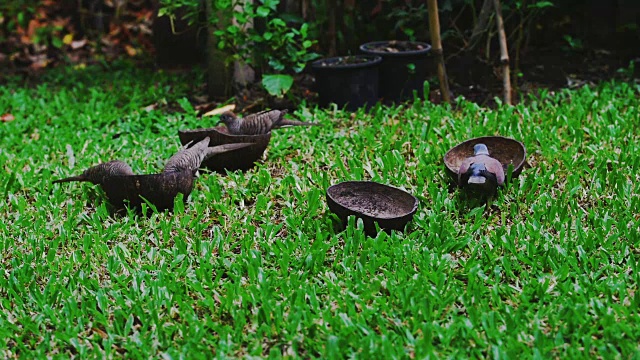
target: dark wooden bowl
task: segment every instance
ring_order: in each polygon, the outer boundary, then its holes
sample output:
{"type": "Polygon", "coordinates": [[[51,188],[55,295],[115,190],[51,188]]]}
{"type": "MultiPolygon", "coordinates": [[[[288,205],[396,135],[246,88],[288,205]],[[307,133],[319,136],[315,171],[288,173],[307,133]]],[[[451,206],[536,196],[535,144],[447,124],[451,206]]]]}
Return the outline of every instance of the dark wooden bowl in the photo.
{"type": "Polygon", "coordinates": [[[166,209],[173,210],[174,204],[174,198],[181,192],[185,201],[192,191],[194,183],[194,175],[188,172],[172,172],[166,173],[143,175],[121,175],[108,177],[104,182],[102,186],[111,204],[118,208],[122,208],[127,204],[133,208],[140,208],[144,198],[156,207],[158,211],[162,211],[166,209]]]}
{"type": "Polygon", "coordinates": [[[254,145],[232,151],[227,152],[214,155],[202,162],[202,167],[219,173],[223,173],[227,170],[231,171],[240,170],[244,171],[252,168],[255,164],[262,156],[270,141],[271,136],[271,132],[260,135],[233,135],[229,134],[225,126],[219,126],[214,128],[187,130],[179,130],[179,137],[182,144],[185,145],[192,141],[197,142],[209,136],[210,140],[209,146],[212,147],[219,145],[237,143],[253,143],[254,145]]]}
{"type": "Polygon", "coordinates": [[[407,223],[412,220],[418,206],[418,199],[412,195],[402,190],[375,182],[365,181],[347,181],[329,187],[326,192],[326,198],[330,210],[337,215],[341,222],[342,230],[346,227],[348,216],[353,215],[363,220],[365,233],[372,237],[376,235],[376,221],[380,228],[388,232],[392,230],[403,231],[407,223]]]}
{"type": "Polygon", "coordinates": [[[498,136],[488,136],[471,139],[457,145],[449,150],[444,157],[444,162],[448,173],[457,181],[458,171],[464,159],[474,155],[473,147],[478,143],[482,143],[486,145],[489,151],[490,156],[498,160],[503,166],[506,176],[509,163],[513,165],[513,171],[512,176],[518,176],[522,170],[526,157],[526,150],[524,145],[519,141],[509,138],[498,136]]]}

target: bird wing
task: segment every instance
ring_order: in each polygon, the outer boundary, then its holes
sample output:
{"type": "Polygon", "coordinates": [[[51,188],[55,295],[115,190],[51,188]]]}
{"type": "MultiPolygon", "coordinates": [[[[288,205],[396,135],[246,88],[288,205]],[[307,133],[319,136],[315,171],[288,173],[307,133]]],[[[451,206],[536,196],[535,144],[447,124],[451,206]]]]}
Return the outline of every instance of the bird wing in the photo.
{"type": "Polygon", "coordinates": [[[264,110],[262,111],[244,116],[243,119],[248,121],[252,121],[252,120],[257,118],[268,112],[272,111],[274,110],[264,110]]]}
{"type": "Polygon", "coordinates": [[[132,175],[134,175],[134,174],[131,167],[126,163],[122,161],[118,160],[114,160],[107,163],[108,168],[107,169],[108,176],[132,175]]]}
{"type": "Polygon", "coordinates": [[[274,125],[278,123],[282,117],[284,113],[279,110],[267,110],[252,114],[251,114],[243,118],[241,128],[242,133],[247,134],[255,135],[256,134],[266,134],[272,129],[274,125]]]}
{"type": "Polygon", "coordinates": [[[497,180],[498,185],[503,185],[505,180],[505,176],[504,169],[501,163],[496,159],[485,155],[481,155],[481,161],[484,163],[487,170],[495,175],[497,180]]]}
{"type": "Polygon", "coordinates": [[[467,172],[468,171],[470,166],[473,164],[476,157],[474,156],[464,159],[458,171],[458,174],[462,174],[467,172]]]}
{"type": "Polygon", "coordinates": [[[473,156],[468,158],[464,159],[458,171],[458,184],[462,185],[463,183],[463,179],[468,178],[468,174],[467,173],[469,170],[470,166],[474,163],[475,157],[476,156],[473,156]]]}
{"type": "Polygon", "coordinates": [[[199,168],[204,158],[210,141],[209,136],[187,149],[182,149],[172,156],[167,162],[162,172],[174,172],[187,171],[194,172],[199,168]]]}

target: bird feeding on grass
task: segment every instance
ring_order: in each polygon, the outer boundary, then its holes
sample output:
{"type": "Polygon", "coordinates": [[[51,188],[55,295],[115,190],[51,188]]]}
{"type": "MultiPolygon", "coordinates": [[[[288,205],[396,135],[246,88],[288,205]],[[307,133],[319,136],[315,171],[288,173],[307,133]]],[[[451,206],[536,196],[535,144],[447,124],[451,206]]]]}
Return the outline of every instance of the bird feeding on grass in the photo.
{"type": "Polygon", "coordinates": [[[495,195],[498,186],[503,186],[505,179],[504,168],[498,160],[489,156],[488,148],[485,144],[479,143],[474,146],[474,155],[465,159],[462,163],[458,172],[458,183],[460,187],[476,192],[482,195],[491,196],[495,195]]]}
{"type": "Polygon", "coordinates": [[[256,135],[265,134],[274,129],[291,126],[313,126],[319,124],[283,119],[288,110],[267,110],[257,113],[248,115],[244,117],[238,117],[231,111],[224,112],[220,117],[218,124],[223,123],[227,128],[230,134],[235,135],[256,135]]]}
{"type": "Polygon", "coordinates": [[[227,144],[209,147],[210,137],[206,137],[191,147],[186,147],[182,149],[168,160],[164,168],[163,172],[190,172],[195,175],[202,162],[206,159],[217,154],[242,148],[252,145],[251,143],[239,143],[227,144]]]}
{"type": "Polygon", "coordinates": [[[56,180],[52,183],[60,183],[77,181],[80,182],[90,182],[96,185],[102,185],[106,179],[113,176],[126,175],[134,175],[134,174],[130,166],[124,162],[119,160],[115,160],[96,165],[89,168],[80,175],[56,180]]]}

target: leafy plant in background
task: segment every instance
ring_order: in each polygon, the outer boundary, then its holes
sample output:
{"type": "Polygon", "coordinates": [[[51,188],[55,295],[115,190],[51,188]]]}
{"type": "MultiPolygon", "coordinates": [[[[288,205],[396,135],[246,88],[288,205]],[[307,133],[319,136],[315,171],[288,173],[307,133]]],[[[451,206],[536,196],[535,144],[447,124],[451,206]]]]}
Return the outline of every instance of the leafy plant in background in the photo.
{"type": "Polygon", "coordinates": [[[262,84],[270,95],[278,97],[283,97],[291,88],[293,84],[293,77],[289,75],[277,74],[263,74],[262,84]]]}
{"type": "MultiPolygon", "coordinates": [[[[310,37],[308,24],[304,23],[298,28],[289,25],[285,20],[286,16],[280,16],[276,9],[281,0],[260,0],[256,2],[233,0],[215,0],[212,4],[214,12],[220,14],[225,18],[233,19],[230,24],[220,26],[219,18],[207,19],[218,27],[214,34],[217,39],[217,47],[229,54],[228,62],[238,61],[248,64],[263,75],[262,84],[269,93],[274,96],[282,96],[289,91],[293,83],[293,74],[302,72],[308,62],[320,56],[311,50],[317,42],[310,37]]],[[[177,13],[177,10],[187,8],[185,15],[192,23],[196,21],[200,2],[196,0],[183,0],[177,1],[161,0],[162,6],[158,15],[171,15],[177,13]]]]}
{"type": "Polygon", "coordinates": [[[21,35],[23,43],[30,43],[40,45],[46,45],[50,44],[57,48],[61,48],[63,45],[61,32],[64,28],[59,23],[46,18],[45,11],[42,9],[40,0],[21,0],[19,1],[0,1],[0,41],[4,41],[9,34],[16,32],[21,35]]]}
{"type": "Polygon", "coordinates": [[[421,3],[416,6],[411,2],[407,2],[403,7],[393,7],[386,17],[390,20],[395,22],[394,31],[400,31],[411,41],[416,41],[416,31],[425,27],[426,20],[428,16],[428,12],[425,3],[421,3]]]}
{"type": "Polygon", "coordinates": [[[20,0],[16,1],[0,1],[0,40],[4,39],[6,34],[14,31],[19,27],[25,28],[34,14],[37,6],[39,4],[39,0],[20,0]]]}
{"type": "Polygon", "coordinates": [[[574,37],[570,35],[566,35],[562,38],[567,42],[568,46],[567,48],[565,45],[565,51],[573,50],[574,51],[578,51],[583,50],[583,44],[581,39],[574,37]]]}
{"type": "Polygon", "coordinates": [[[290,89],[293,82],[292,73],[298,73],[303,70],[308,62],[319,56],[310,49],[316,42],[309,38],[308,24],[302,24],[299,29],[287,25],[283,18],[277,16],[277,7],[280,0],[262,0],[257,3],[232,1],[228,3],[235,9],[241,8],[241,11],[233,10],[233,17],[236,22],[223,29],[219,29],[214,33],[219,40],[218,45],[219,49],[229,51],[232,59],[244,62],[263,73],[263,86],[273,96],[282,96],[290,89]],[[264,21],[265,25],[263,31],[256,26],[253,21],[264,21]]]}

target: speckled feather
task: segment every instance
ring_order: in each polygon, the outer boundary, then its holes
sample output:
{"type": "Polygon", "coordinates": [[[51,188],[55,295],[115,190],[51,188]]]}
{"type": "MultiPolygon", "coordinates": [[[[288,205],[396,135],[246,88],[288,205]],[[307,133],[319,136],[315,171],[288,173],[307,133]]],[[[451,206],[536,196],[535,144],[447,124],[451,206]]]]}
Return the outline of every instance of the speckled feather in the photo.
{"type": "Polygon", "coordinates": [[[80,175],[57,180],[53,181],[53,183],[60,183],[76,181],[83,181],[90,182],[94,184],[102,184],[107,177],[119,175],[134,175],[134,174],[130,166],[124,162],[119,160],[115,160],[99,164],[88,169],[80,175]]]}
{"type": "Polygon", "coordinates": [[[464,160],[461,165],[459,172],[459,177],[465,174],[469,171],[471,165],[475,163],[483,164],[488,172],[495,174],[498,185],[503,185],[505,178],[504,170],[502,164],[497,160],[487,155],[475,155],[477,156],[470,157],[464,160]]]}
{"type": "Polygon", "coordinates": [[[175,172],[188,171],[195,173],[201,165],[204,160],[214,155],[225,152],[253,145],[252,143],[238,143],[226,144],[210,147],[208,147],[210,141],[210,137],[207,137],[189,148],[182,149],[168,160],[163,172],[175,172]]]}
{"type": "Polygon", "coordinates": [[[283,118],[287,111],[288,110],[268,110],[248,115],[242,118],[237,117],[233,112],[226,112],[222,114],[220,122],[224,123],[227,127],[229,132],[234,135],[254,135],[265,134],[274,129],[287,126],[312,126],[318,124],[288,120],[283,118]]]}
{"type": "Polygon", "coordinates": [[[184,148],[170,158],[165,165],[163,172],[177,172],[186,171],[194,173],[199,168],[207,153],[210,138],[207,137],[189,148],[184,148]]]}
{"type": "Polygon", "coordinates": [[[486,145],[477,143],[474,147],[474,155],[468,158],[463,161],[458,172],[458,182],[461,187],[467,187],[485,194],[491,196],[495,193],[497,187],[503,185],[505,178],[503,166],[497,159],[490,157],[486,145]]]}

